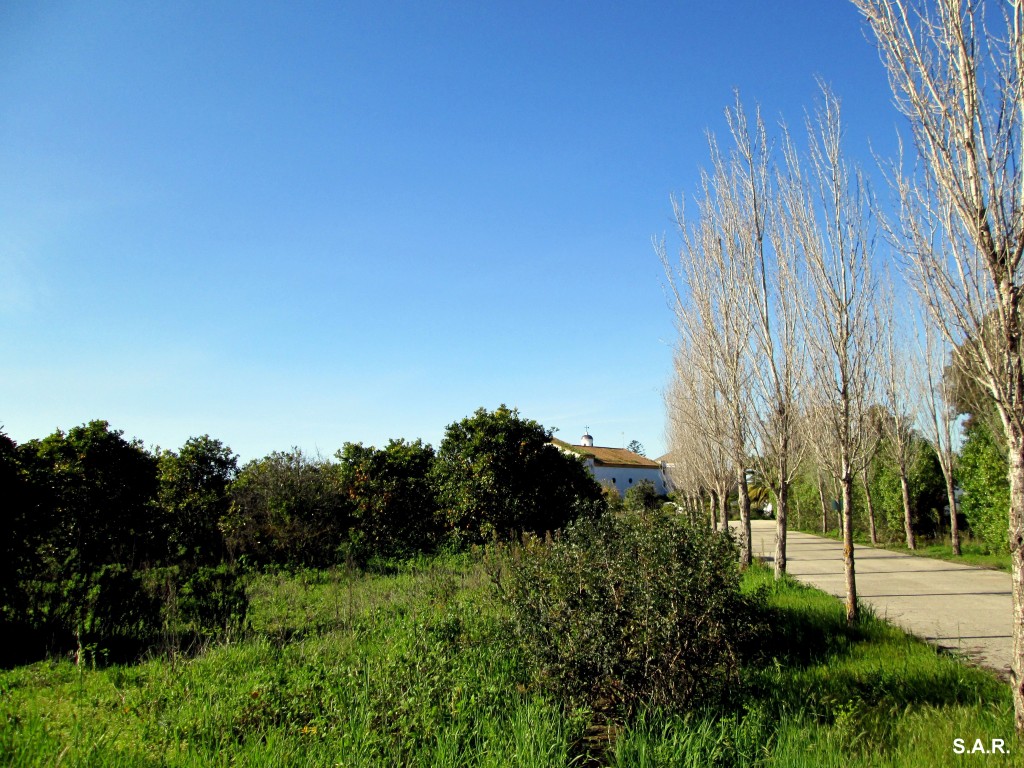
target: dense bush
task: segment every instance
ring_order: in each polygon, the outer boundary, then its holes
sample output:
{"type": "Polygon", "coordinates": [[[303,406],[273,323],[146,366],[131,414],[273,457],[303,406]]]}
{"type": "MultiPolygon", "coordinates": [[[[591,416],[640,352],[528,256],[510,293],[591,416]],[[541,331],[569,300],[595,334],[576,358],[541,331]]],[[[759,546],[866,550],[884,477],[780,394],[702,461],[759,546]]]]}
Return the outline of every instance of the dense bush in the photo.
{"type": "Polygon", "coordinates": [[[244,556],[250,564],[292,567],[327,567],[337,562],[338,549],[346,538],[349,525],[349,506],[342,493],[337,465],[325,460],[311,458],[297,449],[290,452],[275,452],[264,458],[248,462],[240,471],[230,490],[231,502],[229,511],[220,523],[229,551],[236,557],[244,556]]]}
{"type": "Polygon", "coordinates": [[[72,652],[79,661],[107,658],[118,660],[131,658],[156,642],[160,627],[160,604],[156,596],[144,589],[143,571],[129,569],[120,563],[105,564],[90,573],[73,572],[66,580],[44,582],[33,596],[33,605],[41,620],[36,625],[45,634],[50,652],[72,652]]]}
{"type": "MultiPolygon", "coordinates": [[[[225,564],[209,567],[190,568],[175,566],[131,570],[117,563],[105,565],[90,573],[75,573],[63,581],[38,581],[31,585],[29,609],[23,629],[41,648],[52,655],[70,654],[80,661],[129,661],[150,650],[178,651],[196,647],[205,642],[237,634],[245,627],[248,604],[244,580],[236,567],[225,564]]],[[[24,648],[6,649],[5,663],[25,661],[31,657],[24,648]]]]}
{"type": "Polygon", "coordinates": [[[336,455],[340,462],[340,479],[342,491],[350,505],[349,554],[359,563],[373,558],[409,557],[430,550],[436,545],[440,529],[434,492],[429,479],[434,453],[432,447],[419,441],[391,440],[384,450],[347,442],[336,455]]]}
{"type": "Polygon", "coordinates": [[[514,551],[508,570],[498,582],[512,614],[514,635],[532,661],[539,679],[571,705],[624,713],[643,705],[678,711],[721,699],[739,674],[739,650],[749,633],[752,610],[740,593],[737,551],[730,538],[664,514],[633,515],[626,513],[579,521],[568,526],[558,538],[543,540],[528,535],[514,551]]]}
{"type": "Polygon", "coordinates": [[[100,420],[18,445],[0,433],[0,493],[5,502],[7,533],[0,555],[0,631],[9,639],[0,651],[0,664],[32,661],[45,653],[60,655],[70,653],[82,660],[127,660],[165,645],[168,633],[199,639],[215,637],[244,620],[246,606],[243,585],[236,574],[218,563],[226,553],[217,520],[225,508],[226,488],[234,469],[234,458],[228,448],[207,437],[190,439],[179,453],[165,452],[158,457],[100,420]]]}

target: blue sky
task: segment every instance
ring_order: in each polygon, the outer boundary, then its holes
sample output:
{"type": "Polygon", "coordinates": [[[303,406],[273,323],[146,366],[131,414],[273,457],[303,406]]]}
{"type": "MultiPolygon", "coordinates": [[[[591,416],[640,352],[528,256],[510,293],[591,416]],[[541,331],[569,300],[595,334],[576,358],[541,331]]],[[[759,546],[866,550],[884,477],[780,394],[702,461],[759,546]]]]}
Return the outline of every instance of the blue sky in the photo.
{"type": "Polygon", "coordinates": [[[190,436],[208,432],[248,459],[295,446],[329,455],[349,441],[381,445],[394,436],[439,443],[447,423],[505,402],[574,442],[587,426],[601,446],[640,440],[654,456],[664,450],[662,390],[668,380],[674,331],[652,237],[674,238],[670,196],[691,196],[707,154],[706,131],[724,132],[723,112],[738,87],[745,103],[798,126],[815,98],[819,75],[843,98],[850,150],[871,165],[868,142],[885,153],[898,125],[883,70],[851,4],[842,0],[627,3],[438,2],[234,3],[68,3],[13,0],[0,6],[0,423],[19,442],[100,417],[149,445],[176,448],[190,436]]]}

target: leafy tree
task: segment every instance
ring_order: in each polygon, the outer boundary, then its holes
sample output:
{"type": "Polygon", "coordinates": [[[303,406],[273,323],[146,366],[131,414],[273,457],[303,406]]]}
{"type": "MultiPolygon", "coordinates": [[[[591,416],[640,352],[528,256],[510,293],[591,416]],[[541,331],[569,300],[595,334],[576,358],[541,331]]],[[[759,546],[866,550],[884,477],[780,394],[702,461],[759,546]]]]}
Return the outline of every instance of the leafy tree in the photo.
{"type": "MultiPolygon", "coordinates": [[[[919,535],[930,536],[936,534],[939,521],[939,512],[945,505],[945,485],[938,459],[931,445],[919,437],[914,437],[918,444],[913,448],[913,463],[907,467],[907,495],[912,513],[912,527],[919,535]]],[[[905,533],[905,511],[903,491],[898,463],[893,457],[894,447],[886,439],[874,461],[871,489],[884,528],[891,539],[905,533]]]]}
{"type": "Polygon", "coordinates": [[[333,564],[349,522],[348,505],[342,496],[337,466],[323,460],[310,458],[297,448],[290,452],[275,452],[266,457],[246,463],[230,488],[231,506],[221,525],[229,551],[235,556],[243,555],[255,564],[320,567],[333,564]]]}
{"type": "Polygon", "coordinates": [[[35,542],[30,577],[26,582],[30,624],[47,638],[46,643],[56,649],[77,648],[76,655],[80,661],[85,651],[119,646],[136,648],[151,636],[159,619],[154,603],[142,599],[139,571],[158,559],[157,462],[137,440],[128,441],[105,421],[96,421],[20,445],[19,456],[33,487],[31,495],[35,542]]]}
{"type": "MultiPolygon", "coordinates": [[[[166,628],[186,626],[193,637],[210,637],[244,620],[246,605],[243,584],[231,570],[206,568],[190,560],[171,566],[155,567],[167,558],[169,541],[175,555],[187,550],[192,558],[204,547],[184,547],[183,541],[199,541],[211,532],[196,515],[203,484],[194,465],[202,455],[234,458],[220,444],[205,438],[189,441],[179,455],[165,454],[159,459],[100,420],[18,446],[0,434],[0,489],[4,494],[10,535],[5,541],[0,622],[22,647],[5,644],[4,660],[18,662],[34,658],[44,651],[61,652],[73,649],[79,662],[86,658],[128,659],[147,648],[160,647],[166,628]],[[169,526],[167,509],[181,514],[169,526]],[[158,499],[176,504],[161,505],[158,499]]],[[[206,546],[205,558],[214,559],[220,553],[206,546]]],[[[206,489],[213,484],[207,470],[206,489]]]]}
{"type": "Polygon", "coordinates": [[[969,527],[973,539],[991,552],[1007,552],[1008,548],[1005,523],[1010,501],[1006,439],[995,399],[982,383],[983,372],[977,343],[969,338],[950,349],[949,362],[943,371],[940,385],[949,400],[950,411],[967,416],[962,425],[965,438],[955,470],[956,482],[963,492],[960,504],[960,511],[969,527]]]}
{"type": "Polygon", "coordinates": [[[159,528],[154,500],[157,494],[157,461],[137,440],[127,441],[120,430],[112,430],[106,421],[97,420],[64,432],[58,431],[41,440],[34,440],[20,446],[19,454],[36,489],[38,523],[43,530],[45,558],[56,573],[68,569],[87,574],[103,565],[118,563],[130,569],[153,561],[158,554],[156,532],[159,528]]]}
{"type": "Polygon", "coordinates": [[[790,501],[796,528],[802,530],[821,530],[820,501],[818,491],[815,465],[810,457],[806,457],[799,465],[799,471],[793,479],[790,489],[790,501]]]}
{"type": "Polygon", "coordinates": [[[349,532],[354,552],[358,558],[404,556],[429,549],[436,542],[438,529],[434,494],[429,475],[434,459],[434,448],[419,441],[391,440],[384,450],[347,442],[336,455],[340,462],[340,480],[343,491],[351,506],[352,524],[349,532]]]}
{"type": "Polygon", "coordinates": [[[204,436],[189,438],[178,452],[166,451],[159,456],[159,501],[165,517],[165,531],[170,562],[185,562],[196,565],[210,565],[221,561],[227,552],[219,524],[230,508],[229,488],[237,473],[237,456],[218,440],[204,436]]]}
{"type": "Polygon", "coordinates": [[[1007,462],[1005,449],[999,444],[985,421],[975,420],[966,427],[966,439],[961,449],[957,478],[963,493],[961,501],[961,510],[973,537],[984,544],[991,552],[1005,552],[1009,549],[1006,533],[1006,511],[1009,505],[1010,493],[1007,462]]]}
{"type": "Polygon", "coordinates": [[[639,441],[634,439],[628,444],[627,449],[632,452],[642,456],[646,456],[645,450],[643,446],[639,441]]]}
{"type": "Polygon", "coordinates": [[[31,486],[19,459],[17,443],[0,431],[0,497],[3,501],[0,516],[4,534],[0,539],[0,629],[6,638],[6,652],[12,660],[21,660],[29,646],[12,648],[25,640],[29,625],[26,619],[29,608],[28,595],[22,582],[32,576],[33,556],[38,548],[38,530],[33,524],[31,486]]]}
{"type": "Polygon", "coordinates": [[[493,412],[480,408],[471,416],[448,426],[431,472],[440,508],[450,534],[458,541],[481,542],[495,536],[506,537],[517,531],[542,532],[561,528],[578,513],[581,504],[600,504],[601,490],[580,459],[565,454],[550,443],[552,433],[535,421],[521,418],[517,410],[502,405],[493,412]]]}

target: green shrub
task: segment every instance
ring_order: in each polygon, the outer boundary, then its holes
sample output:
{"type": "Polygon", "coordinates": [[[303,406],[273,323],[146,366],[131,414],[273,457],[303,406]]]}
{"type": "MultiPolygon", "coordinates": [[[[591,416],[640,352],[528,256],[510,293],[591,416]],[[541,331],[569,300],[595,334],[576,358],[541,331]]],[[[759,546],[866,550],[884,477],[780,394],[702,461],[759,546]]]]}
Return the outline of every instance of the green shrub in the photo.
{"type": "Polygon", "coordinates": [[[512,630],[533,665],[537,678],[572,707],[589,707],[597,711],[627,714],[645,705],[680,712],[721,699],[739,674],[739,654],[753,612],[740,592],[736,547],[728,537],[656,512],[648,515],[610,515],[572,523],[558,538],[543,540],[528,535],[513,551],[508,572],[498,585],[512,614],[512,630]]]}
{"type": "Polygon", "coordinates": [[[177,651],[200,646],[210,641],[238,634],[246,625],[248,602],[244,582],[237,568],[226,564],[191,569],[175,566],[132,571],[119,564],[105,565],[88,575],[75,574],[62,582],[38,582],[31,584],[31,612],[26,618],[25,629],[37,637],[51,654],[69,653],[83,661],[127,662],[153,650],[177,651]]]}
{"type": "Polygon", "coordinates": [[[624,510],[625,506],[623,496],[613,484],[607,481],[604,481],[600,483],[601,489],[602,499],[607,509],[612,512],[620,512],[624,510]]]}
{"type": "Polygon", "coordinates": [[[649,480],[642,480],[626,490],[624,498],[625,507],[631,511],[638,512],[652,512],[660,506],[660,499],[653,483],[649,480]]]}
{"type": "Polygon", "coordinates": [[[244,581],[236,567],[224,563],[214,567],[200,567],[188,576],[181,585],[177,600],[178,616],[182,628],[191,637],[204,640],[220,639],[237,633],[244,628],[249,604],[244,581]]]}

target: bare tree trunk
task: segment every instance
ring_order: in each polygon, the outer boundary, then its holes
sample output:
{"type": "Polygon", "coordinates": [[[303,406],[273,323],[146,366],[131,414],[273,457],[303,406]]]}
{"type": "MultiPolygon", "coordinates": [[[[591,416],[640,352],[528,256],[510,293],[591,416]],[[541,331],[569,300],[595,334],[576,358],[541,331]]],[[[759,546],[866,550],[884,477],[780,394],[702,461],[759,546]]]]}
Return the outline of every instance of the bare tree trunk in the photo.
{"type": "Polygon", "coordinates": [[[1009,470],[1010,492],[1009,531],[1013,598],[1014,638],[1012,662],[1012,682],[1015,711],[1015,722],[1018,733],[1024,732],[1024,634],[1021,630],[1024,625],[1024,436],[1018,428],[1010,429],[1010,466],[1009,470]]]}
{"type": "Polygon", "coordinates": [[[779,578],[786,572],[787,566],[786,552],[787,536],[787,523],[789,484],[782,473],[783,478],[780,483],[777,495],[776,526],[776,546],[774,564],[775,577],[779,578]]]}
{"type": "Polygon", "coordinates": [[[822,479],[819,474],[817,483],[818,489],[818,493],[821,507],[822,521],[822,533],[826,534],[828,529],[827,524],[827,510],[824,492],[824,484],[822,479]]]}
{"type": "Polygon", "coordinates": [[[745,467],[740,466],[737,471],[738,502],[741,533],[741,568],[748,568],[752,563],[751,527],[750,516],[751,505],[745,467]]]}
{"type": "Polygon", "coordinates": [[[861,476],[866,500],[868,515],[870,541],[873,546],[877,546],[877,534],[876,529],[875,514],[872,495],[868,475],[868,465],[866,464],[862,470],[861,476]]]}
{"type": "Polygon", "coordinates": [[[713,490],[709,492],[708,507],[710,515],[712,530],[716,532],[719,530],[718,522],[717,503],[717,493],[713,490]]]}
{"type": "Polygon", "coordinates": [[[842,480],[842,503],[844,567],[847,590],[846,602],[847,614],[847,621],[850,626],[858,621],[858,608],[856,586],[854,554],[852,500],[852,490],[853,482],[852,473],[847,465],[842,480]]]}
{"type": "Polygon", "coordinates": [[[916,550],[916,538],[913,530],[912,511],[909,490],[909,483],[907,473],[905,466],[899,466],[902,499],[904,514],[904,523],[907,547],[911,550],[916,550]]]}
{"type": "Polygon", "coordinates": [[[719,518],[719,524],[722,531],[728,531],[728,492],[720,490],[717,495],[718,496],[719,518]]]}
{"type": "MultiPolygon", "coordinates": [[[[834,477],[833,482],[833,492],[835,497],[836,497],[834,506],[837,516],[837,531],[843,532],[844,522],[844,514],[845,508],[838,505],[838,500],[842,499],[842,494],[843,490],[842,483],[843,482],[834,477]]],[[[851,475],[851,483],[852,481],[852,473],[851,475]]]]}
{"type": "Polygon", "coordinates": [[[961,556],[961,551],[959,530],[957,516],[957,509],[953,476],[952,471],[947,471],[946,467],[942,466],[946,484],[947,500],[950,508],[951,544],[953,554],[957,556],[961,556]]]}
{"type": "Polygon", "coordinates": [[[922,392],[922,400],[925,410],[924,431],[938,459],[945,483],[950,515],[950,536],[952,552],[957,556],[961,555],[959,529],[956,510],[955,484],[954,480],[953,425],[955,418],[954,409],[949,402],[951,398],[951,384],[945,380],[943,374],[947,356],[941,341],[936,339],[936,331],[933,325],[929,324],[924,326],[925,348],[917,374],[918,384],[922,392]]]}

